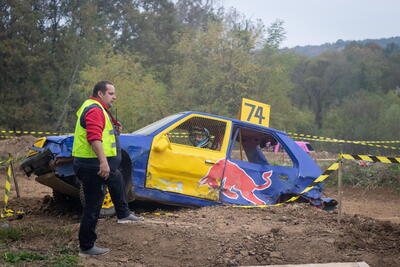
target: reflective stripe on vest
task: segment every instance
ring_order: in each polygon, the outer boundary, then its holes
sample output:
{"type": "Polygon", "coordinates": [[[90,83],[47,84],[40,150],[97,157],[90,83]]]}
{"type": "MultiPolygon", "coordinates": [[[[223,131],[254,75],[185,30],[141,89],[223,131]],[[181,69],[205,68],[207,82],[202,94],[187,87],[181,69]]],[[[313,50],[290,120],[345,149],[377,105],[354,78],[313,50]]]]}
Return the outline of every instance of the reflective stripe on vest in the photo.
{"type": "Polygon", "coordinates": [[[106,157],[110,157],[117,156],[116,139],[113,126],[111,121],[107,112],[100,103],[91,99],[87,99],[82,105],[77,112],[77,123],[76,123],[74,140],[72,152],[72,156],[76,157],[85,158],[97,158],[97,156],[93,150],[87,139],[87,134],[86,129],[81,126],[80,119],[81,116],[86,107],[95,104],[99,106],[102,110],[105,117],[105,126],[102,133],[102,146],[106,157]]]}

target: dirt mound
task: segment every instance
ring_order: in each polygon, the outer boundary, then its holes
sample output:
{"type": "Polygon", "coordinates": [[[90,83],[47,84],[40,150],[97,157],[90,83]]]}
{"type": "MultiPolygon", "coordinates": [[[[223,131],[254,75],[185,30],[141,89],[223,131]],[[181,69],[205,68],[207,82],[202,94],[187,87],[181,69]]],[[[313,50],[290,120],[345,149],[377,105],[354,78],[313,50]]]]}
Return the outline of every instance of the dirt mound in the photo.
{"type": "Polygon", "coordinates": [[[30,136],[21,136],[19,137],[12,138],[10,139],[0,140],[0,155],[2,158],[7,157],[9,153],[10,154],[14,157],[13,158],[18,160],[23,158],[26,157],[27,152],[30,146],[34,143],[37,138],[38,137],[30,136]]]}
{"type": "Polygon", "coordinates": [[[361,216],[345,216],[341,224],[337,223],[335,212],[322,211],[305,204],[295,204],[282,207],[274,207],[263,209],[248,209],[229,207],[208,207],[195,210],[183,210],[175,212],[169,216],[147,215],[144,223],[128,226],[116,225],[114,219],[103,220],[99,225],[100,241],[102,245],[115,248],[113,252],[100,259],[86,259],[82,263],[100,266],[113,266],[128,264],[148,266],[221,266],[313,263],[365,261],[372,266],[398,266],[400,251],[400,225],[384,222],[361,216]]]}

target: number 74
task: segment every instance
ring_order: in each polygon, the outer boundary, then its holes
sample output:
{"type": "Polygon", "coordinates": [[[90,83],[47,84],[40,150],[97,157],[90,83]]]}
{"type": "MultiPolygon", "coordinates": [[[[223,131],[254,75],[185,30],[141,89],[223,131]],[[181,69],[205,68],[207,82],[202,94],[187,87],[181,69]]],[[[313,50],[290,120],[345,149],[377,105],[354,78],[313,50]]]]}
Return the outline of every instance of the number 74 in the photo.
{"type": "Polygon", "coordinates": [[[262,124],[262,121],[266,118],[263,115],[263,107],[254,105],[253,104],[245,103],[243,103],[247,106],[251,107],[251,110],[248,117],[247,116],[247,121],[250,121],[253,116],[259,119],[259,124],[262,124]]]}

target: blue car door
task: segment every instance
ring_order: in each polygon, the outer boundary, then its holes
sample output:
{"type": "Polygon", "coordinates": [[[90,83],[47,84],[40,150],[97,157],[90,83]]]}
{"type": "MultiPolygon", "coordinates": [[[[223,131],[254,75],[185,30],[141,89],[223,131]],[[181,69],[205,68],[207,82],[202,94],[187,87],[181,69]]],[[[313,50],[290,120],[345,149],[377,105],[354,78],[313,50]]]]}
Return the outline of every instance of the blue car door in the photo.
{"type": "Polygon", "coordinates": [[[273,152],[273,148],[278,141],[272,134],[258,130],[237,126],[232,138],[230,147],[225,165],[224,173],[220,190],[220,201],[227,203],[231,203],[243,205],[260,205],[277,203],[282,195],[290,192],[294,188],[298,170],[294,165],[292,160],[287,154],[284,156],[278,153],[273,152]]]}

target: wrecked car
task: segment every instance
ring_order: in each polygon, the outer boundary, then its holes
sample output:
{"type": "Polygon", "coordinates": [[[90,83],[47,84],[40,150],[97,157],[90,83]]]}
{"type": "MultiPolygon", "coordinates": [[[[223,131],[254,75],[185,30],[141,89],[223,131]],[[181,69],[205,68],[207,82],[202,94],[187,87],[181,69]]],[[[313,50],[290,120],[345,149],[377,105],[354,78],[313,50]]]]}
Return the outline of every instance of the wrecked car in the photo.
{"type": "MultiPolygon", "coordinates": [[[[164,118],[132,133],[120,135],[122,158],[121,170],[125,183],[126,194],[129,201],[146,200],[181,206],[205,206],[225,204],[248,205],[262,205],[279,203],[299,194],[323,173],[313,159],[284,132],[234,119],[197,112],[182,112],[164,118]],[[273,149],[279,144],[281,152],[277,153],[273,149]]],[[[71,153],[74,135],[41,137],[30,149],[30,156],[20,165],[28,176],[33,173],[37,175],[37,181],[52,188],[57,195],[79,198],[80,184],[73,170],[71,153]]],[[[334,201],[322,197],[323,186],[320,182],[298,199],[319,207],[325,208],[333,205],[334,201]]]]}

